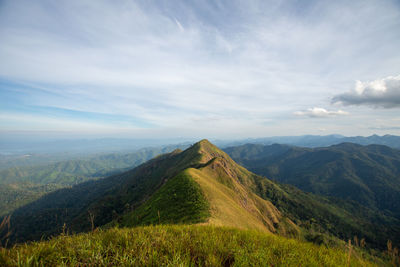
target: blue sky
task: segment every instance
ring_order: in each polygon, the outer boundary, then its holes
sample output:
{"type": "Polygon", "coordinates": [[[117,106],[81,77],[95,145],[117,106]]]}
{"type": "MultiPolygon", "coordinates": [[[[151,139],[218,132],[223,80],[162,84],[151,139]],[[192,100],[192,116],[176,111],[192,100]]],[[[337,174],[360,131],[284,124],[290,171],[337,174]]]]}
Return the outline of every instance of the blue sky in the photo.
{"type": "Polygon", "coordinates": [[[400,5],[398,1],[137,1],[122,0],[111,1],[14,1],[2,0],[0,6],[0,135],[30,134],[66,136],[173,138],[179,136],[198,138],[237,138],[281,135],[324,134],[336,133],[345,135],[400,134],[400,5]]]}

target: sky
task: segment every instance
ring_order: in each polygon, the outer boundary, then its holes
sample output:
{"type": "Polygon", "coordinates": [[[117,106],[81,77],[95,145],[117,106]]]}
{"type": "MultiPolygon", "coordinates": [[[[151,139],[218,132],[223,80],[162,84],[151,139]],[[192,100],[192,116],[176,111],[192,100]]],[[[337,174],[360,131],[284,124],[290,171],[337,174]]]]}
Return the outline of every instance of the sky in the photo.
{"type": "Polygon", "coordinates": [[[174,138],[238,138],[313,134],[317,135],[338,134],[349,135],[400,134],[400,2],[387,0],[321,1],[214,0],[201,1],[61,0],[0,0],[0,136],[27,136],[71,138],[89,137],[174,138]]]}

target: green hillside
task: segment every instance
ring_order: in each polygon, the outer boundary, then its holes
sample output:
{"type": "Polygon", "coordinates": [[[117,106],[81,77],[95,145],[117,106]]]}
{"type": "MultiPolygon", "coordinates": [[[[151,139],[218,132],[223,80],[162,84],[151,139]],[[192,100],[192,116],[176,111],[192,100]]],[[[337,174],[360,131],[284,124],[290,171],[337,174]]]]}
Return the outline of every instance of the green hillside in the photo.
{"type": "Polygon", "coordinates": [[[113,174],[122,172],[132,168],[156,156],[173,150],[177,146],[169,146],[157,148],[147,148],[131,153],[120,154],[116,153],[93,156],[81,159],[62,161],[45,165],[43,164],[31,166],[17,166],[0,171],[0,216],[7,214],[20,207],[40,198],[46,194],[61,188],[67,188],[80,183],[109,176],[113,174]]]}
{"type": "Polygon", "coordinates": [[[386,146],[374,145],[363,146],[349,143],[345,143],[328,147],[311,149],[278,145],[265,146],[261,145],[246,145],[224,149],[236,161],[257,174],[265,176],[283,183],[291,184],[303,190],[318,194],[338,197],[342,199],[351,199],[369,208],[386,212],[388,214],[400,218],[400,150],[392,149],[386,146]]]}
{"type": "Polygon", "coordinates": [[[167,225],[163,226],[153,226],[119,229],[114,228],[104,231],[74,235],[62,235],[47,241],[35,242],[28,245],[20,245],[11,249],[0,249],[0,266],[7,266],[148,266],[289,266],[381,266],[385,263],[370,257],[355,246],[350,249],[328,248],[260,232],[233,228],[206,226],[167,225]],[[370,260],[362,259],[366,257],[370,260]]]}
{"type": "Polygon", "coordinates": [[[132,212],[124,215],[119,221],[119,225],[128,226],[159,224],[174,224],[193,223],[204,222],[209,216],[209,204],[203,195],[200,187],[191,177],[187,172],[182,172],[172,179],[168,181],[144,204],[140,206],[132,212]]]}
{"type": "Polygon", "coordinates": [[[94,223],[98,226],[110,222],[117,215],[138,205],[145,198],[153,194],[162,183],[161,179],[164,174],[163,166],[170,167],[167,158],[177,152],[158,157],[139,167],[130,171],[120,174],[115,175],[102,179],[84,182],[69,188],[64,188],[45,195],[39,199],[16,210],[12,214],[13,240],[18,241],[23,241],[37,239],[59,233],[64,224],[67,224],[70,229],[76,231],[84,231],[90,229],[91,223],[88,219],[89,212],[95,216],[94,223]],[[148,171],[152,172],[151,177],[147,175],[148,171]]]}

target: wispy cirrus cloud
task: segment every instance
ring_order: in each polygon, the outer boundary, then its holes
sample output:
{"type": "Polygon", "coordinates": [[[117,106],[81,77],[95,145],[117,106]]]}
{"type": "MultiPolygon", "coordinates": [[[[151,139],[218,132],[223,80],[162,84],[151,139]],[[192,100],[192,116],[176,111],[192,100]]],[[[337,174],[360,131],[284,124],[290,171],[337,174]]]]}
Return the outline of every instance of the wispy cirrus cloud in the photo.
{"type": "Polygon", "coordinates": [[[323,108],[317,107],[313,107],[315,108],[310,108],[306,110],[302,111],[298,111],[294,112],[294,115],[301,116],[306,116],[312,118],[316,118],[333,117],[338,116],[349,115],[349,113],[345,111],[340,110],[334,111],[330,111],[323,108]]]}
{"type": "MultiPolygon", "coordinates": [[[[102,125],[114,126],[117,119],[121,128],[131,127],[147,128],[149,124],[156,135],[163,132],[185,132],[174,130],[187,127],[185,134],[207,133],[217,136],[225,136],[224,131],[236,136],[254,136],[286,134],[292,130],[282,125],[294,125],[293,110],[301,110],[305,107],[322,106],[328,110],[303,110],[303,116],[327,117],[342,115],[328,108],[330,96],[338,94],[355,79],[367,80],[371,77],[385,77],[400,69],[399,45],[400,9],[397,1],[387,0],[306,2],[252,0],[248,1],[142,1],[126,0],[72,1],[24,0],[19,1],[5,0],[0,2],[0,111],[5,114],[20,114],[13,119],[37,115],[36,126],[41,119],[57,117],[68,122],[64,126],[69,129],[75,120],[78,128],[88,121],[88,114],[98,113],[102,125]],[[75,115],[60,117],[58,113],[49,114],[50,110],[69,110],[75,115]]],[[[351,123],[337,125],[337,132],[356,131],[351,123]]],[[[19,119],[18,130],[26,124],[26,120],[19,119]]],[[[317,125],[303,129],[316,129],[325,125],[317,125]]],[[[306,124],[323,120],[306,120],[306,124]]],[[[361,113],[364,118],[372,114],[361,113]]]]}
{"type": "Polygon", "coordinates": [[[374,107],[387,108],[400,108],[400,75],[396,76],[390,76],[382,79],[378,79],[373,81],[369,81],[365,82],[357,81],[354,89],[349,92],[340,94],[333,97],[332,102],[335,103],[340,103],[344,105],[365,105],[374,107]]]}

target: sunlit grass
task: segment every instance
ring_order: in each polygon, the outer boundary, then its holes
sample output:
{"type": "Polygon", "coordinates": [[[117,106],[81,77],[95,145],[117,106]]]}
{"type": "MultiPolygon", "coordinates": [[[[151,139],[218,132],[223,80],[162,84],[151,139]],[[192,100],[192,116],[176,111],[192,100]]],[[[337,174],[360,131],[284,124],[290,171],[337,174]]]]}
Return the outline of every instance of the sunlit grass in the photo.
{"type": "Polygon", "coordinates": [[[163,266],[312,266],[374,266],[374,264],[352,255],[348,263],[348,253],[338,248],[329,248],[260,232],[248,230],[239,230],[234,228],[192,225],[193,226],[184,225],[164,226],[166,225],[131,228],[100,230],[96,232],[69,236],[63,235],[48,241],[20,245],[13,248],[0,250],[0,266],[28,266],[83,265],[96,266],[100,265],[163,266]]]}

